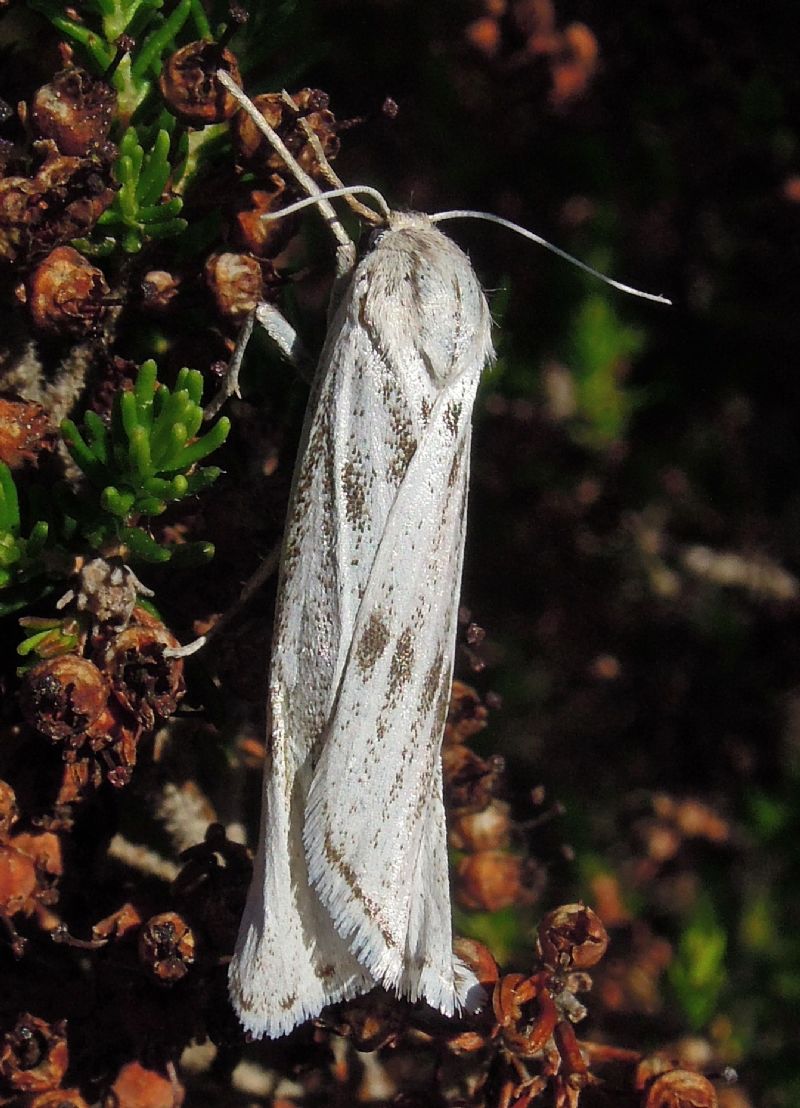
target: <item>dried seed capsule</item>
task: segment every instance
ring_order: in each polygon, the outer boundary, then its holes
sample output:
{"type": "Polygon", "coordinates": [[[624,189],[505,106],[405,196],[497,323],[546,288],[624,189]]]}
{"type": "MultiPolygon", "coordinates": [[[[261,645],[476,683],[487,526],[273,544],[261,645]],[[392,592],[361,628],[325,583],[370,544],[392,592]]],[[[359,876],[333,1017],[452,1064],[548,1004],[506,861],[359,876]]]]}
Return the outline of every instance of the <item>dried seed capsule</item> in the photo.
{"type": "Polygon", "coordinates": [[[9,845],[0,846],[0,915],[11,918],[19,913],[29,914],[32,907],[37,887],[37,877],[35,864],[29,856],[9,845]]]}
{"type": "Polygon", "coordinates": [[[7,782],[0,780],[0,844],[8,841],[11,830],[19,817],[19,811],[14,790],[7,782]]]}
{"type": "MultiPolygon", "coordinates": [[[[334,160],[340,148],[335,117],[328,109],[329,98],[324,91],[306,88],[291,96],[294,111],[280,93],[268,93],[255,97],[253,103],[279,135],[305,171],[312,175],[319,170],[317,156],[300,121],[304,120],[317,137],[328,160],[334,160]]],[[[240,111],[234,116],[233,125],[234,142],[243,160],[255,168],[281,171],[284,167],[282,158],[273,151],[246,112],[240,111]]]]}
{"type": "Polygon", "coordinates": [[[77,1089],[56,1089],[36,1095],[30,1099],[26,1099],[24,1108],[89,1108],[88,1104],[77,1089]]]}
{"type": "Polygon", "coordinates": [[[54,741],[61,741],[72,747],[79,747],[104,712],[109,692],[108,682],[100,671],[91,661],[74,654],[67,654],[40,662],[25,674],[20,692],[20,703],[23,714],[31,726],[54,741]]]}
{"type": "Polygon", "coordinates": [[[140,960],[150,973],[160,981],[167,983],[173,983],[183,978],[195,959],[195,938],[193,932],[182,918],[175,912],[165,912],[152,917],[145,923],[140,932],[138,944],[140,960]]]}
{"type": "Polygon", "coordinates": [[[535,975],[526,979],[523,974],[510,974],[501,978],[495,987],[492,999],[493,1010],[505,1044],[514,1052],[525,1055],[531,1055],[543,1049],[551,1038],[558,1019],[558,1012],[546,984],[545,975],[535,975]]]}
{"type": "Polygon", "coordinates": [[[275,258],[297,230],[298,219],[293,215],[277,220],[264,220],[261,216],[277,211],[289,203],[286,193],[286,183],[280,175],[274,173],[266,182],[271,188],[254,190],[249,193],[248,204],[236,213],[232,231],[232,236],[235,244],[259,258],[275,258]]]}
{"type": "Polygon", "coordinates": [[[33,178],[13,176],[0,178],[0,260],[15,262],[46,251],[73,238],[87,234],[102,213],[114,200],[114,186],[111,175],[111,159],[104,153],[103,157],[80,158],[62,155],[50,140],[41,140],[35,144],[38,153],[45,153],[45,160],[33,178]]]}
{"type": "Polygon", "coordinates": [[[445,733],[445,743],[463,743],[487,726],[488,712],[477,693],[472,687],[458,680],[453,681],[445,733]]]}
{"type": "Polygon", "coordinates": [[[180,1086],[155,1070],[146,1068],[134,1060],[122,1066],[109,1092],[103,1102],[104,1108],[173,1108],[182,1102],[182,1090],[180,1086]]]}
{"type": "Polygon", "coordinates": [[[211,255],[206,262],[204,269],[205,283],[213,295],[219,314],[234,322],[241,322],[251,313],[263,298],[263,282],[261,265],[256,258],[247,254],[225,252],[211,255]]]}
{"type": "Polygon", "coordinates": [[[0,1073],[14,1091],[34,1093],[55,1089],[60,1085],[67,1069],[69,1058],[64,1021],[52,1024],[25,1012],[19,1018],[13,1030],[6,1034],[0,1053],[0,1073]]]}
{"type": "Polygon", "coordinates": [[[32,401],[7,398],[0,398],[0,460],[13,469],[21,467],[24,463],[36,461],[39,453],[43,451],[52,451],[57,440],[44,408],[32,401]]]}
{"type": "Polygon", "coordinates": [[[109,289],[102,272],[71,246],[61,246],[53,250],[30,274],[26,283],[25,297],[34,325],[47,334],[83,336],[98,324],[105,310],[104,299],[109,295],[109,289]]]}
{"type": "Polygon", "coordinates": [[[180,290],[181,281],[179,277],[165,270],[152,270],[147,272],[141,281],[142,299],[142,305],[145,310],[154,314],[162,314],[168,310],[180,290]]]}
{"type": "Polygon", "coordinates": [[[509,806],[506,802],[495,799],[483,811],[475,813],[458,813],[451,822],[449,828],[449,842],[456,849],[471,852],[504,849],[510,845],[511,820],[509,806]]]}
{"type": "Polygon", "coordinates": [[[454,940],[453,946],[454,952],[467,966],[475,975],[479,984],[488,991],[495,985],[499,978],[499,971],[498,966],[490,950],[482,943],[477,940],[458,936],[454,940]]]}
{"type": "Polygon", "coordinates": [[[608,946],[608,935],[599,917],[589,908],[582,904],[572,904],[562,906],[548,913],[539,924],[538,935],[542,957],[547,965],[574,970],[588,969],[602,959],[608,946]]]}
{"type": "Polygon", "coordinates": [[[718,1102],[715,1090],[710,1081],[702,1075],[684,1070],[672,1070],[656,1078],[645,1092],[641,1102],[642,1108],[717,1108],[718,1102]]]}
{"type": "Polygon", "coordinates": [[[496,911],[513,905],[525,898],[522,880],[523,860],[520,856],[493,850],[477,852],[462,859],[458,866],[456,895],[459,902],[463,907],[473,910],[496,911]]]}
{"type": "Polygon", "coordinates": [[[116,558],[94,558],[84,563],[79,570],[75,593],[75,600],[78,611],[88,611],[101,623],[127,624],[137,603],[139,594],[144,588],[130,568],[116,558]]]}
{"type": "Polygon", "coordinates": [[[179,644],[163,625],[152,626],[132,625],[112,638],[103,652],[102,667],[110,679],[114,695],[121,705],[129,710],[146,730],[151,730],[157,719],[166,719],[174,712],[185,691],[182,659],[167,657],[164,652],[167,647],[176,648],[179,644]]]}
{"type": "Polygon", "coordinates": [[[390,996],[379,989],[365,995],[357,997],[341,1006],[335,1013],[332,1024],[336,1034],[349,1039],[356,1050],[363,1052],[372,1052],[397,1041],[406,1028],[406,1023],[403,1012],[390,996]]]}
{"type": "Polygon", "coordinates": [[[446,744],[442,751],[445,803],[449,812],[476,812],[485,809],[491,801],[498,782],[498,778],[504,767],[503,759],[497,755],[485,761],[464,744],[446,744]]]}
{"type": "Polygon", "coordinates": [[[175,51],[165,63],[159,81],[159,88],[168,107],[183,122],[190,126],[201,127],[230,119],[238,109],[238,102],[215,78],[215,72],[222,67],[240,88],[242,83],[236,57],[226,48],[222,48],[215,43],[201,40],[190,43],[175,51]]]}
{"type": "Polygon", "coordinates": [[[104,144],[108,136],[117,100],[116,93],[108,84],[79,68],[69,68],[57,73],[49,83],[41,87],[34,96],[31,108],[31,118],[36,129],[42,137],[53,140],[61,152],[68,155],[84,155],[104,144]]]}

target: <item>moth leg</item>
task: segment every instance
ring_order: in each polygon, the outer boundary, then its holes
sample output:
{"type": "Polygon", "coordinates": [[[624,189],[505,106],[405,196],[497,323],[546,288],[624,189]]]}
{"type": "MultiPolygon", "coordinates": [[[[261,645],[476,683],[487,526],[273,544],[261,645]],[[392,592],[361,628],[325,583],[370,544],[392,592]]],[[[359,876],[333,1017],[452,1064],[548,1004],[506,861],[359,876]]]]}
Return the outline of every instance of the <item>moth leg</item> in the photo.
{"type": "Polygon", "coordinates": [[[204,417],[207,421],[216,414],[231,395],[239,395],[239,376],[245,351],[251,337],[254,325],[257,321],[283,356],[295,367],[304,380],[309,382],[313,375],[313,365],[296,331],[275,306],[266,302],[261,302],[248,315],[243,325],[223,383],[217,393],[204,410],[204,417]]]}

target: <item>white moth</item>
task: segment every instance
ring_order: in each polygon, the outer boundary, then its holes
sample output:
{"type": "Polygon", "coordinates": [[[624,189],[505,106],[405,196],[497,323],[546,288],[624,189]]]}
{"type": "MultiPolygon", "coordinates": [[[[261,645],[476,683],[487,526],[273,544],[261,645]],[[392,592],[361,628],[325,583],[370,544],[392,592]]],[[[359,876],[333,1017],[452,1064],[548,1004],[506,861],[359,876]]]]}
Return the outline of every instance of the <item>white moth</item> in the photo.
{"type": "Polygon", "coordinates": [[[474,976],[453,954],[445,819],[440,752],[450,693],[465,532],[472,410],[479,379],[492,354],[490,311],[468,257],[424,215],[393,212],[339,297],[314,379],[293,483],[281,565],[268,697],[269,738],[259,844],[254,873],[229,974],[231,999],[245,1029],[257,1037],[283,1035],[330,1004],[382,985],[411,1001],[423,1000],[447,1015],[479,1004],[483,996],[474,976]]]}
{"type": "Polygon", "coordinates": [[[367,991],[377,983],[451,1014],[467,1002],[476,980],[453,956],[440,748],[450,692],[465,528],[472,407],[481,372],[492,353],[489,309],[467,256],[422,215],[396,215],[357,268],[332,321],[315,380],[295,474],[283,552],[269,686],[270,743],[258,857],[230,976],[231,996],[244,1027],[255,1035],[280,1036],[333,1002],[367,991]]]}

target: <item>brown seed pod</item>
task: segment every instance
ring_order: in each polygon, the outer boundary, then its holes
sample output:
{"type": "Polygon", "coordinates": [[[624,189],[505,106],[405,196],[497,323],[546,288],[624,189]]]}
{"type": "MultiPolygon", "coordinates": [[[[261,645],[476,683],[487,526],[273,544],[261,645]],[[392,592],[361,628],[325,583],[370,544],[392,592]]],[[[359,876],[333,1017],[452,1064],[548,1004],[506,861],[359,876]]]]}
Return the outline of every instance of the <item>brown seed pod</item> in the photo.
{"type": "Polygon", "coordinates": [[[35,462],[42,451],[53,451],[57,437],[49,421],[48,415],[40,405],[32,401],[0,397],[0,460],[13,469],[19,468],[27,462],[35,462]]]}
{"type": "Polygon", "coordinates": [[[132,903],[125,903],[115,912],[94,924],[92,928],[92,935],[96,939],[123,938],[132,934],[140,928],[143,922],[139,911],[132,903]]]}
{"type": "Polygon", "coordinates": [[[180,290],[181,281],[179,277],[165,270],[151,270],[146,273],[141,281],[142,299],[142,306],[147,312],[158,315],[168,311],[180,290]]]}
{"type": "Polygon", "coordinates": [[[510,974],[502,977],[495,987],[492,999],[493,1009],[503,1040],[511,1051],[524,1055],[532,1055],[543,1049],[551,1038],[558,1019],[558,1012],[546,984],[546,975],[540,974],[527,978],[521,974],[510,974]]]}
{"type": "Polygon", "coordinates": [[[185,977],[190,966],[194,963],[196,943],[193,931],[183,919],[176,912],[166,912],[151,917],[141,929],[138,942],[139,958],[144,967],[160,982],[173,983],[185,977]]]}
{"type": "Polygon", "coordinates": [[[337,1034],[350,1040],[355,1049],[362,1052],[371,1052],[396,1042],[407,1028],[407,1018],[393,998],[379,989],[345,1003],[335,1010],[331,1025],[337,1034]]]}
{"type": "Polygon", "coordinates": [[[451,821],[449,827],[449,844],[456,849],[471,852],[504,849],[510,845],[511,829],[510,806],[504,801],[493,799],[483,811],[474,813],[458,813],[451,821]]]}
{"type": "Polygon", "coordinates": [[[499,979],[499,971],[498,966],[490,950],[482,943],[477,940],[458,936],[454,939],[453,948],[456,955],[475,975],[480,985],[489,992],[499,979]]]}
{"type": "Polygon", "coordinates": [[[37,131],[43,138],[53,140],[60,151],[67,155],[84,155],[104,144],[108,136],[117,101],[116,93],[108,84],[76,66],[56,73],[51,82],[38,89],[32,101],[30,117],[37,131]]]}
{"type": "Polygon", "coordinates": [[[14,1029],[5,1035],[0,1053],[0,1074],[13,1090],[20,1092],[36,1093],[55,1089],[60,1085],[68,1066],[69,1058],[64,1021],[52,1024],[25,1012],[18,1019],[14,1029]]]}
{"type": "Polygon", "coordinates": [[[263,298],[263,281],[261,265],[256,258],[248,254],[225,252],[211,255],[205,263],[204,276],[206,284],[214,298],[218,312],[227,319],[237,323],[242,322],[255,308],[263,298]]]}
{"type": "Polygon", "coordinates": [[[456,896],[460,905],[471,910],[495,911],[514,905],[525,899],[522,879],[524,859],[520,856],[500,851],[490,850],[468,855],[460,861],[457,871],[456,896]]]}
{"type": "MultiPolygon", "coordinates": [[[[253,103],[281,138],[304,170],[313,176],[320,170],[316,153],[300,120],[304,120],[316,136],[328,161],[336,157],[340,147],[334,115],[328,110],[329,96],[321,90],[305,88],[290,97],[294,110],[279,93],[268,93],[255,97],[253,103]]],[[[241,110],[233,118],[233,135],[235,144],[242,159],[253,168],[272,171],[280,171],[285,168],[281,157],[275,153],[249,116],[241,110]]]]}
{"type": "Polygon", "coordinates": [[[183,659],[165,656],[165,649],[178,647],[178,642],[162,624],[153,626],[131,625],[110,640],[103,651],[102,666],[110,681],[114,695],[122,706],[127,709],[146,730],[152,730],[157,719],[166,719],[174,712],[185,691],[183,676],[183,659]]]}
{"type": "Polygon", "coordinates": [[[0,780],[0,843],[6,843],[13,827],[19,817],[19,811],[14,790],[7,782],[0,780]]]}
{"type": "Polygon", "coordinates": [[[215,43],[200,40],[190,43],[177,50],[166,60],[159,81],[159,88],[168,107],[181,121],[190,126],[201,127],[231,119],[238,109],[238,102],[215,78],[215,71],[222,68],[240,88],[242,82],[236,58],[229,50],[215,43]]]}
{"type": "Polygon", "coordinates": [[[467,746],[458,743],[444,745],[442,753],[445,805],[450,813],[478,812],[486,808],[492,799],[504,766],[503,760],[499,755],[486,760],[481,758],[467,746]]]}
{"type": "Polygon", "coordinates": [[[444,739],[445,743],[463,743],[487,726],[488,712],[477,693],[472,687],[458,680],[453,681],[444,739]]]}
{"type": "Polygon", "coordinates": [[[26,281],[25,298],[33,323],[40,331],[53,335],[82,336],[97,327],[105,311],[104,301],[110,292],[102,271],[71,246],[60,246],[50,252],[44,260],[37,265],[26,281]]]}
{"type": "Polygon", "coordinates": [[[113,201],[115,187],[111,172],[111,160],[104,151],[103,157],[76,158],[60,154],[52,141],[42,140],[35,144],[36,151],[44,154],[45,160],[32,178],[13,176],[0,178],[0,260],[13,263],[47,251],[73,238],[87,234],[102,213],[113,201]]]}
{"type": "Polygon", "coordinates": [[[37,874],[34,862],[29,856],[9,845],[0,846],[0,914],[9,918],[21,913],[28,915],[32,911],[37,885],[37,874]]]}
{"type": "Polygon", "coordinates": [[[285,181],[279,174],[272,174],[265,183],[269,187],[250,191],[246,203],[237,211],[232,228],[233,243],[259,258],[274,258],[280,253],[297,229],[298,219],[293,215],[274,220],[264,220],[262,216],[279,210],[290,202],[285,181]]]}
{"type": "Polygon", "coordinates": [[[118,558],[94,558],[83,563],[78,571],[74,591],[75,606],[79,612],[88,612],[99,622],[125,625],[131,617],[143,587],[131,569],[118,558]]]}
{"type": "Polygon", "coordinates": [[[20,705],[24,716],[32,727],[55,742],[63,742],[74,748],[79,747],[103,714],[109,694],[109,686],[105,677],[91,661],[74,654],[66,654],[40,662],[25,674],[20,692],[20,705]]]}
{"type": "Polygon", "coordinates": [[[183,1090],[177,1084],[155,1070],[146,1068],[136,1061],[132,1061],[123,1065],[103,1102],[103,1108],[175,1108],[183,1102],[183,1090]]]}
{"type": "Polygon", "coordinates": [[[709,1080],[701,1075],[690,1071],[676,1069],[658,1076],[644,1092],[641,1102],[642,1108],[717,1108],[718,1102],[715,1089],[709,1080]]]}
{"type": "Polygon", "coordinates": [[[24,1108],[89,1108],[88,1104],[77,1089],[56,1089],[38,1094],[25,1100],[24,1108]]]}
{"type": "Polygon", "coordinates": [[[605,954],[608,944],[608,935],[600,919],[589,907],[579,903],[562,906],[548,913],[539,924],[538,936],[542,957],[546,964],[555,968],[578,970],[588,969],[598,963],[605,954]]]}

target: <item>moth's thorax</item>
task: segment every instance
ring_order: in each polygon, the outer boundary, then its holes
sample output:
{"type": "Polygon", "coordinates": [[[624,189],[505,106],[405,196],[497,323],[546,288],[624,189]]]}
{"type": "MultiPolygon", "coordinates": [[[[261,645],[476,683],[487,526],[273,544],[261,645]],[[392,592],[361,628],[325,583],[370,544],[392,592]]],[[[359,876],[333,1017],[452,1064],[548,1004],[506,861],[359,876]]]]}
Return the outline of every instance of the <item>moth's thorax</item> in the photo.
{"type": "Polygon", "coordinates": [[[357,267],[351,288],[350,305],[358,320],[372,334],[376,347],[386,351],[392,361],[401,366],[411,353],[421,358],[434,381],[440,384],[458,377],[463,371],[480,371],[492,355],[489,312],[479,281],[466,254],[422,213],[392,212],[386,229],[376,239],[373,247],[357,267]]]}

